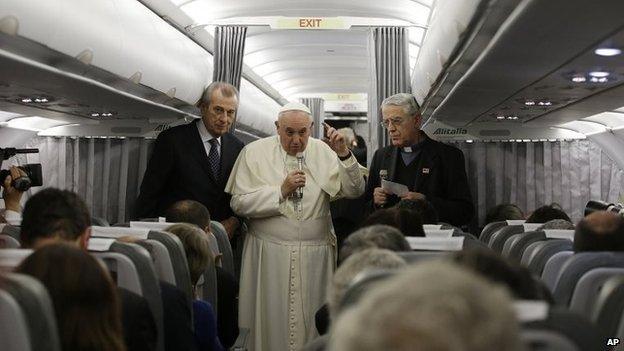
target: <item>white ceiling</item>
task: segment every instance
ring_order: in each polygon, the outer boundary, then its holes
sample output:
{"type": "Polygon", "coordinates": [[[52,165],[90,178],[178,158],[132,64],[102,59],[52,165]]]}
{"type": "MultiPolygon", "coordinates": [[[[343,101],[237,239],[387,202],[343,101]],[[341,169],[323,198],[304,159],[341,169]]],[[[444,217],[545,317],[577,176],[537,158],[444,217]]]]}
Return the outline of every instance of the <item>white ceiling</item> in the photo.
{"type": "Polygon", "coordinates": [[[242,0],[232,1],[200,0],[169,0],[193,20],[196,26],[206,25],[208,29],[217,24],[257,24],[248,27],[244,63],[288,100],[303,96],[318,96],[328,93],[367,93],[369,80],[367,43],[368,39],[367,25],[389,25],[399,23],[410,28],[410,60],[413,68],[425,31],[421,26],[426,26],[429,19],[433,0],[344,0],[340,1],[316,0],[242,0]],[[274,16],[301,17],[345,17],[348,22],[360,24],[348,30],[273,30],[267,25],[274,16]]]}

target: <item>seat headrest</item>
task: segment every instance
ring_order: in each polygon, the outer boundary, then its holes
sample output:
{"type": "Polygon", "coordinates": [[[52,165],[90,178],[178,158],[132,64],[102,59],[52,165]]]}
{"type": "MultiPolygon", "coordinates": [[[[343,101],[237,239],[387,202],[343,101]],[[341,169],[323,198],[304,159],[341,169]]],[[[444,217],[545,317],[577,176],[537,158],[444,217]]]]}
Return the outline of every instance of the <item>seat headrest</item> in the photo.
{"type": "Polygon", "coordinates": [[[425,237],[430,238],[449,238],[453,237],[454,229],[440,229],[438,230],[425,230],[425,237]]]}
{"type": "Polygon", "coordinates": [[[92,226],[92,237],[118,238],[126,236],[129,236],[142,239],[148,239],[149,229],[141,228],[114,227],[92,226]]]}
{"type": "Polygon", "coordinates": [[[441,238],[427,237],[405,237],[413,250],[420,250],[443,251],[459,251],[463,249],[464,241],[465,237],[462,236],[458,237],[441,238]]]}
{"type": "Polygon", "coordinates": [[[27,257],[34,251],[30,249],[2,249],[0,252],[0,268],[3,268],[11,270],[16,267],[27,257]]]}

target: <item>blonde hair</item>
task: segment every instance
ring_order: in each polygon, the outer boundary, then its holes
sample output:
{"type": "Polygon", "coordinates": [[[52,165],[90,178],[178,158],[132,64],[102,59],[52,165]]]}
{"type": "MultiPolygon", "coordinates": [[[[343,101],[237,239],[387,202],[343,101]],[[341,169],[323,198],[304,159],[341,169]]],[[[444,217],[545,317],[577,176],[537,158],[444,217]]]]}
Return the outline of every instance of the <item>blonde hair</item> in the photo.
{"type": "Polygon", "coordinates": [[[189,271],[191,278],[192,284],[195,285],[205,270],[211,260],[214,261],[214,258],[211,253],[209,246],[208,240],[204,231],[198,227],[194,225],[183,223],[182,223],[169,226],[166,231],[178,237],[181,241],[184,247],[187,259],[189,271]]]}

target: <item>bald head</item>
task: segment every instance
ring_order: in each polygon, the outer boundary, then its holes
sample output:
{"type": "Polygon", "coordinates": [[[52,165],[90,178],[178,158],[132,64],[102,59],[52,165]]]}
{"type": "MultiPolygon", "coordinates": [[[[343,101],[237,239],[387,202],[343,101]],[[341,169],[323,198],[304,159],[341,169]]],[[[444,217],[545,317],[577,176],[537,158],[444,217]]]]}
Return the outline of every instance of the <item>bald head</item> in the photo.
{"type": "Polygon", "coordinates": [[[173,204],[167,209],[165,214],[167,222],[176,223],[188,223],[193,224],[206,231],[209,231],[210,221],[210,214],[208,209],[202,204],[193,200],[182,200],[173,204]]]}
{"type": "Polygon", "coordinates": [[[590,214],[578,223],[575,233],[574,242],[574,252],[593,251],[624,251],[624,218],[614,213],[605,211],[598,211],[590,214]]]}

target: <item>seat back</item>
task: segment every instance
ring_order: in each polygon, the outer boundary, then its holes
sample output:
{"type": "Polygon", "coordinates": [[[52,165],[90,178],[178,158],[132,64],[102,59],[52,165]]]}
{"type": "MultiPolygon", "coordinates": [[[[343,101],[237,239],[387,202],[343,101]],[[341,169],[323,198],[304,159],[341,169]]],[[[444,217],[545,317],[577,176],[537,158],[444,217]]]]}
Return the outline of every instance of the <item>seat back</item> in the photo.
{"type": "Polygon", "coordinates": [[[528,234],[526,233],[522,233],[518,234],[515,234],[509,237],[505,242],[501,253],[503,257],[508,258],[509,258],[511,249],[515,243],[517,243],[523,235],[528,234]]]}
{"type": "Polygon", "coordinates": [[[615,276],[624,276],[624,268],[598,268],[589,271],[580,278],[574,289],[570,305],[570,310],[585,316],[590,317],[595,303],[604,284],[609,279],[615,276]]]}
{"type": "Polygon", "coordinates": [[[0,234],[7,235],[14,238],[15,239],[19,242],[20,241],[20,237],[21,227],[19,226],[7,224],[0,224],[0,234]]]}
{"type": "Polygon", "coordinates": [[[511,236],[515,234],[523,233],[525,231],[523,225],[509,225],[504,227],[503,227],[498,230],[492,234],[488,242],[488,246],[497,252],[502,252],[503,247],[506,240],[511,236]]]}
{"type": "MultiPolygon", "coordinates": [[[[204,272],[198,281],[197,285],[197,289],[198,295],[200,299],[209,302],[212,306],[217,306],[218,301],[217,282],[216,269],[213,261],[209,263],[204,272]]],[[[214,309],[215,315],[218,313],[216,308],[214,309]]]]}
{"type": "MultiPolygon", "coordinates": [[[[573,346],[568,346],[570,350],[591,351],[597,350],[604,345],[606,339],[606,335],[585,317],[574,313],[562,308],[551,308],[545,320],[538,320],[522,324],[523,333],[526,331],[541,331],[556,334],[569,341],[573,346]]],[[[551,350],[551,348],[545,348],[537,350],[551,350]]],[[[567,349],[554,349],[557,350],[569,350],[567,349]]]]}
{"type": "Polygon", "coordinates": [[[34,251],[30,249],[2,249],[0,252],[0,271],[11,271],[16,267],[28,256],[34,251]]]}
{"type": "Polygon", "coordinates": [[[235,270],[234,263],[233,253],[231,245],[225,229],[221,223],[215,221],[211,221],[210,228],[211,226],[211,231],[216,238],[219,246],[219,249],[222,255],[222,268],[234,276],[236,276],[235,270]]]}
{"type": "Polygon", "coordinates": [[[541,279],[549,290],[552,292],[554,288],[562,268],[564,264],[574,253],[571,251],[562,251],[552,256],[547,262],[545,266],[542,274],[541,279]]]}
{"type": "Polygon", "coordinates": [[[506,221],[499,221],[501,222],[496,222],[488,223],[483,229],[479,236],[479,240],[487,244],[489,241],[492,234],[501,228],[508,225],[506,221]]]}
{"type": "Polygon", "coordinates": [[[377,283],[386,280],[392,276],[397,272],[390,270],[372,270],[370,271],[366,271],[359,274],[354,278],[345,292],[339,304],[339,310],[343,310],[357,303],[366,292],[371,290],[371,287],[377,283]]]}
{"type": "Polygon", "coordinates": [[[174,284],[185,293],[191,303],[194,299],[193,289],[188,268],[188,263],[184,249],[184,246],[178,237],[164,231],[150,230],[148,234],[148,238],[159,242],[165,246],[168,252],[173,268],[173,273],[175,280],[174,284]]]}
{"type": "Polygon", "coordinates": [[[571,241],[563,239],[550,239],[536,243],[532,259],[528,262],[528,267],[530,271],[539,276],[541,276],[545,266],[549,259],[558,252],[569,251],[573,251],[573,245],[571,241]]]}
{"type": "Polygon", "coordinates": [[[556,302],[566,305],[570,303],[574,288],[582,276],[587,272],[595,268],[604,268],[613,267],[624,268],[624,252],[581,252],[573,255],[565,262],[562,268],[553,290],[553,296],[556,302]]]}
{"type": "Polygon", "coordinates": [[[173,268],[173,265],[167,249],[163,244],[158,241],[150,239],[138,241],[137,244],[145,248],[149,253],[152,258],[155,270],[159,280],[175,285],[176,285],[176,281],[173,268]]]}
{"type": "Polygon", "coordinates": [[[624,324],[624,276],[617,275],[610,278],[604,283],[599,293],[593,306],[590,318],[596,324],[607,334],[615,337],[624,338],[624,332],[621,328],[624,324]]]}
{"type": "Polygon", "coordinates": [[[522,330],[520,335],[521,339],[527,350],[534,351],[582,351],[569,339],[555,332],[547,330],[530,329],[528,330],[522,330]]]}
{"type": "MultiPolygon", "coordinates": [[[[158,332],[157,349],[160,351],[164,350],[164,329],[162,300],[158,276],[149,252],[141,246],[136,244],[120,242],[107,238],[106,244],[99,247],[100,253],[118,253],[128,258],[135,268],[138,276],[138,281],[140,288],[140,294],[146,299],[155,320],[158,332]]],[[[125,262],[124,266],[117,266],[117,270],[122,267],[128,268],[128,262],[116,256],[98,254],[95,256],[101,258],[108,263],[104,258],[109,257],[109,262],[125,262]],[[115,261],[111,261],[110,257],[116,257],[115,261]]],[[[105,241],[99,240],[92,242],[96,238],[91,238],[89,244],[91,250],[96,244],[100,244],[105,241]]],[[[127,288],[132,291],[137,293],[136,289],[127,288]]],[[[118,275],[118,286],[121,281],[118,275]]],[[[109,227],[114,230],[116,227],[109,227]]],[[[126,230],[132,228],[122,228],[126,230]]],[[[129,277],[128,279],[134,279],[129,277]]]]}
{"type": "Polygon", "coordinates": [[[38,280],[26,275],[9,273],[4,275],[4,283],[3,290],[9,293],[19,305],[26,322],[32,350],[55,351],[60,351],[60,342],[58,334],[58,330],[52,301],[45,287],[38,280]]]}
{"type": "Polygon", "coordinates": [[[519,238],[520,239],[511,245],[509,256],[512,259],[517,258],[522,266],[528,267],[528,265],[533,256],[533,252],[531,249],[535,243],[546,240],[545,235],[543,231],[535,231],[531,232],[528,232],[519,238]]]}
{"type": "Polygon", "coordinates": [[[2,234],[0,234],[0,248],[3,249],[15,249],[20,247],[21,245],[19,241],[13,237],[8,235],[2,234]]]}
{"type": "Polygon", "coordinates": [[[18,303],[13,296],[6,291],[0,289],[0,348],[4,351],[28,351],[32,350],[30,340],[30,336],[26,319],[18,303]]]}

